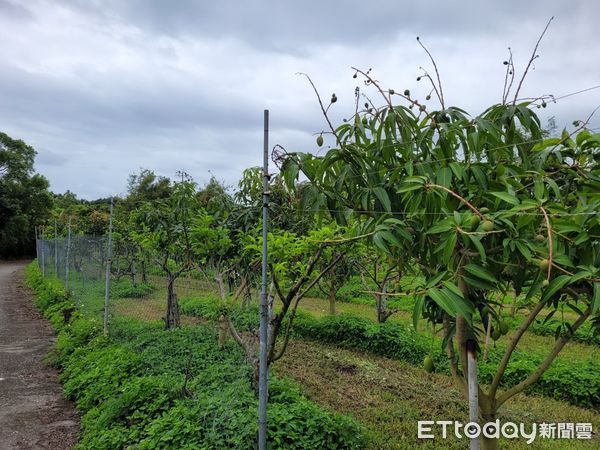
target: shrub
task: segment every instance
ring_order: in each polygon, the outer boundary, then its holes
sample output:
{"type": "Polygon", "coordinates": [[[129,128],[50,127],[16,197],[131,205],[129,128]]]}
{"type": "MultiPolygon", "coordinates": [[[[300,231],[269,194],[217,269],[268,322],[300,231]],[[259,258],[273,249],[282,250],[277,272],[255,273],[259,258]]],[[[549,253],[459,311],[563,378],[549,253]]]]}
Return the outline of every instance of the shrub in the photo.
{"type": "MultiPolygon", "coordinates": [[[[337,293],[336,298],[342,301],[363,300],[364,302],[369,304],[374,302],[373,296],[368,294],[364,293],[365,288],[361,279],[359,276],[353,276],[348,279],[340,288],[337,293]]],[[[370,287],[373,291],[377,290],[376,286],[373,283],[370,287]]]]}
{"type": "MultiPolygon", "coordinates": [[[[387,322],[379,325],[368,319],[348,314],[336,316],[326,316],[318,320],[307,314],[299,312],[294,322],[292,331],[296,336],[336,345],[340,347],[368,352],[377,355],[405,361],[415,365],[421,365],[425,356],[431,353],[437,372],[450,373],[446,354],[440,350],[439,339],[433,344],[430,337],[420,334],[413,329],[396,322],[387,322]]],[[[590,408],[594,408],[600,406],[600,379],[597,375],[600,371],[600,362],[593,360],[585,362],[569,362],[556,360],[539,380],[526,391],[569,402],[573,404],[590,408]]],[[[510,387],[525,379],[541,362],[544,355],[526,352],[515,351],[502,381],[502,386],[510,387]]],[[[218,317],[215,309],[219,306],[209,298],[194,298],[182,302],[182,309],[187,314],[195,315],[213,320],[218,317]]],[[[491,349],[488,362],[480,361],[479,366],[480,378],[483,383],[490,383],[505,349],[500,347],[491,349]]],[[[232,310],[232,319],[238,326],[238,321],[244,320],[247,326],[256,328],[258,324],[258,312],[237,309],[232,310]]]]}
{"type": "Polygon", "coordinates": [[[169,409],[181,395],[182,380],[175,377],[165,376],[140,376],[127,379],[116,394],[88,411],[82,418],[82,427],[86,432],[80,446],[84,448],[123,448],[127,443],[140,441],[145,435],[144,427],[147,423],[169,409]]]}
{"type": "Polygon", "coordinates": [[[140,373],[140,364],[138,355],[117,345],[111,344],[104,340],[97,340],[87,346],[76,350],[66,362],[64,369],[59,378],[63,381],[65,395],[70,398],[75,399],[77,407],[83,411],[88,410],[113,396],[127,378],[140,373]]]}
{"type": "Polygon", "coordinates": [[[133,286],[129,280],[120,280],[111,284],[111,297],[116,298],[141,298],[145,297],[152,292],[155,288],[154,286],[147,283],[139,283],[133,286]]]}
{"type": "MultiPolygon", "coordinates": [[[[65,323],[57,323],[59,334],[54,355],[56,364],[63,368],[60,378],[67,396],[75,400],[77,408],[82,412],[82,439],[78,447],[82,449],[135,448],[139,449],[170,448],[192,449],[201,448],[222,448],[251,449],[255,447],[257,431],[256,419],[257,401],[250,383],[251,370],[240,348],[232,341],[219,349],[215,330],[211,326],[201,325],[164,331],[161,325],[117,317],[111,322],[111,337],[100,336],[101,324],[76,310],[65,323]]],[[[328,412],[303,397],[299,389],[288,383],[272,378],[268,438],[278,448],[289,449],[328,448],[364,448],[364,432],[353,419],[328,412]]],[[[43,278],[35,265],[29,265],[28,281],[40,297],[36,303],[53,317],[65,308],[58,306],[70,302],[58,283],[43,278]]],[[[222,307],[212,299],[184,301],[185,307],[217,320],[222,312],[222,307]]],[[[235,322],[247,327],[254,326],[258,312],[237,309],[233,312],[235,322]]]]}
{"type": "MultiPolygon", "coordinates": [[[[541,320],[537,320],[531,325],[530,330],[534,333],[538,335],[553,336],[557,336],[557,328],[560,336],[564,335],[567,331],[560,321],[555,319],[552,319],[545,323],[541,320]]],[[[575,333],[572,338],[573,341],[591,345],[600,345],[600,334],[594,334],[594,330],[589,322],[583,324],[575,333]]]]}

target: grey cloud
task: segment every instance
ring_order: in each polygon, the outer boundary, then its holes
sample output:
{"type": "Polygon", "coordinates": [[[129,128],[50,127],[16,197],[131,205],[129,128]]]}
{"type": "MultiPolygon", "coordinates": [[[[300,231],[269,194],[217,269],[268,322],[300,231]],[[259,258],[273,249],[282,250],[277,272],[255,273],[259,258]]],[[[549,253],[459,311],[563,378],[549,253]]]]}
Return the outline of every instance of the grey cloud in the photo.
{"type": "Polygon", "coordinates": [[[15,1],[7,0],[0,0],[0,14],[4,16],[9,17],[13,20],[28,20],[33,19],[34,15],[31,11],[20,3],[15,1]]]}
{"type": "MultiPolygon", "coordinates": [[[[505,1],[501,2],[462,1],[294,2],[257,1],[247,2],[73,0],[51,3],[33,0],[21,9],[17,2],[0,0],[0,129],[33,144],[38,151],[37,168],[50,179],[54,191],[72,190],[88,198],[123,192],[127,176],[142,166],[172,177],[176,170],[184,169],[202,183],[212,174],[233,185],[245,167],[260,164],[263,107],[272,109],[271,142],[282,144],[290,150],[316,151],[313,134],[326,127],[310,85],[294,72],[309,72],[325,98],[335,91],[340,99],[331,113],[336,123],[353,111],[353,94],[356,83],[348,66],[371,67],[385,85],[399,89],[407,88],[424,98],[429,89],[415,81],[419,65],[430,67],[429,61],[413,38],[420,34],[438,60],[448,101],[477,115],[488,104],[499,101],[502,85],[502,62],[508,45],[512,46],[521,69],[549,15],[557,16],[540,48],[541,57],[523,88],[524,96],[550,92],[558,95],[600,83],[600,64],[595,57],[597,43],[596,20],[600,7],[594,2],[505,1]]],[[[562,100],[539,113],[544,121],[554,114],[560,127],[587,116],[600,100],[599,90],[562,100]]]]}
{"type": "Polygon", "coordinates": [[[402,2],[391,0],[367,2],[363,0],[329,1],[278,2],[263,0],[246,2],[242,1],[200,2],[192,0],[180,0],[175,4],[162,0],[146,0],[94,2],[72,0],[65,3],[96,16],[101,13],[107,20],[119,19],[155,33],[177,36],[185,35],[227,37],[234,35],[259,47],[276,48],[300,47],[308,42],[315,43],[330,42],[355,45],[363,42],[395,36],[399,31],[448,35],[482,33],[497,33],[515,26],[522,26],[529,18],[557,14],[567,17],[575,16],[584,10],[599,9],[589,2],[578,0],[567,3],[555,3],[539,0],[525,2],[513,0],[492,3],[478,0],[470,0],[402,2]],[[422,23],[427,23],[427,30],[423,28],[422,23]]]}
{"type": "Polygon", "coordinates": [[[55,166],[59,167],[63,165],[68,161],[68,157],[66,155],[62,155],[50,150],[46,150],[40,154],[37,158],[37,163],[46,166],[55,166]]]}

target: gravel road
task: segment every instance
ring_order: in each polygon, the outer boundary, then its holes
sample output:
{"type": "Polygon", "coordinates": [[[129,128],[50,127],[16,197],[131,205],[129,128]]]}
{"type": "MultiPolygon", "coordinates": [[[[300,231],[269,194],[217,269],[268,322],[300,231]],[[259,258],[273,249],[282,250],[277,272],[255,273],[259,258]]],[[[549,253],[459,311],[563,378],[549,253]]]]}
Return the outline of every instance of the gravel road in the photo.
{"type": "Polygon", "coordinates": [[[0,450],[20,449],[71,449],[76,442],[79,428],[79,421],[73,404],[63,398],[62,388],[57,379],[57,372],[43,364],[43,360],[54,341],[53,330],[33,306],[31,292],[23,285],[23,269],[27,262],[19,261],[16,262],[0,262],[0,450]]]}

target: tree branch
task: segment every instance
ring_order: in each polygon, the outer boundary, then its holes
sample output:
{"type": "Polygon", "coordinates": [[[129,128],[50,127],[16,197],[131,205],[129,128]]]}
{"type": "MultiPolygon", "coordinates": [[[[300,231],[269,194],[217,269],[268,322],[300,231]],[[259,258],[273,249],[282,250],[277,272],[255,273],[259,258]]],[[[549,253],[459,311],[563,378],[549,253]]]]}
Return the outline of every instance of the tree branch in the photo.
{"type": "Polygon", "coordinates": [[[320,272],[317,276],[300,294],[296,295],[292,309],[289,317],[283,344],[278,353],[273,357],[271,362],[279,360],[283,355],[287,347],[289,340],[290,333],[293,321],[295,317],[298,306],[300,301],[309,290],[328,272],[335,266],[344,255],[344,253],[340,253],[327,267],[320,272]]]}
{"type": "Polygon", "coordinates": [[[527,318],[523,321],[515,333],[512,337],[510,342],[504,353],[503,357],[499,365],[495,376],[490,386],[489,393],[490,397],[494,398],[502,377],[504,374],[512,355],[520,340],[531,324],[540,312],[545,306],[545,302],[539,302],[531,312],[527,318]]]}
{"type": "Polygon", "coordinates": [[[421,41],[419,37],[417,37],[417,40],[421,46],[425,51],[428,55],[433,65],[435,70],[439,88],[439,96],[441,105],[443,110],[445,109],[443,92],[442,87],[441,81],[438,69],[435,61],[432,55],[429,51],[424,45],[421,41]]]}
{"type": "Polygon", "coordinates": [[[482,213],[480,213],[478,209],[474,207],[471,203],[458,194],[451,190],[441,185],[428,183],[429,184],[425,184],[426,189],[431,187],[443,190],[453,196],[459,200],[472,210],[481,220],[486,220],[482,213]]]}
{"type": "Polygon", "coordinates": [[[271,276],[274,287],[277,293],[277,294],[282,302],[285,302],[286,297],[284,295],[281,289],[279,284],[273,267],[272,264],[269,264],[269,269],[271,273],[271,276]]]}
{"type": "Polygon", "coordinates": [[[445,336],[447,340],[446,347],[446,352],[448,359],[452,376],[459,385],[459,386],[463,392],[466,388],[465,380],[459,375],[455,352],[454,348],[453,339],[450,339],[450,316],[446,313],[444,313],[443,323],[444,331],[445,336]]]}
{"type": "Polygon", "coordinates": [[[323,114],[333,135],[335,136],[337,144],[341,146],[341,142],[328,116],[327,112],[328,108],[326,109],[324,106],[319,93],[317,89],[309,75],[305,73],[299,72],[298,75],[302,75],[306,77],[311,85],[316,95],[323,114]]]}
{"type": "Polygon", "coordinates": [[[514,67],[512,51],[510,47],[508,49],[510,55],[508,60],[506,61],[507,65],[504,82],[502,101],[502,105],[506,104],[507,99],[514,80],[514,67]],[[510,74],[510,84],[507,82],[510,74]]]}
{"type": "Polygon", "coordinates": [[[513,101],[513,105],[515,105],[520,91],[525,78],[533,62],[538,56],[536,53],[539,45],[542,39],[550,25],[550,24],[555,17],[551,17],[547,23],[543,31],[539,37],[537,42],[533,50],[532,54],[521,79],[518,85],[513,101]]]}
{"type": "Polygon", "coordinates": [[[554,347],[548,356],[528,378],[504,392],[503,394],[499,396],[496,402],[497,407],[501,406],[506,401],[513,396],[521,392],[539,379],[555,359],[559,353],[575,332],[591,313],[591,307],[588,307],[584,313],[579,317],[570,329],[568,333],[557,340],[554,347]]]}
{"type": "Polygon", "coordinates": [[[543,213],[547,229],[548,243],[549,254],[548,263],[547,275],[546,279],[550,282],[552,268],[553,264],[552,265],[553,259],[553,249],[552,232],[552,228],[546,211],[544,207],[540,206],[540,209],[543,213]]]}

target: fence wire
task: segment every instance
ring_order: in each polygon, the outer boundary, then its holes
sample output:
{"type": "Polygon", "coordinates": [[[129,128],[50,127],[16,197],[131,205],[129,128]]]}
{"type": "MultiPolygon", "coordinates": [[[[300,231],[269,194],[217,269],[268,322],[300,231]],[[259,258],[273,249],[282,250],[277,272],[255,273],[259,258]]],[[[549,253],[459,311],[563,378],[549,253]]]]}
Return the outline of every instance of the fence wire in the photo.
{"type": "MultiPolygon", "coordinates": [[[[39,236],[36,242],[37,254],[37,261],[45,277],[58,279],[69,293],[70,297],[79,311],[102,322],[105,308],[106,269],[108,254],[108,238],[104,236],[73,235],[58,237],[39,236]]],[[[132,242],[119,238],[113,239],[112,260],[110,266],[110,287],[108,307],[108,331],[113,320],[135,320],[164,323],[167,304],[167,276],[150,255],[146,254],[132,242]]],[[[218,290],[211,276],[196,270],[184,274],[175,281],[175,292],[179,300],[194,297],[213,297],[218,302],[218,290]]],[[[248,288],[249,302],[257,297],[255,284],[248,288]]],[[[183,314],[181,320],[183,325],[194,323],[195,319],[183,314]]],[[[237,290],[233,284],[230,291],[237,290]]]]}

